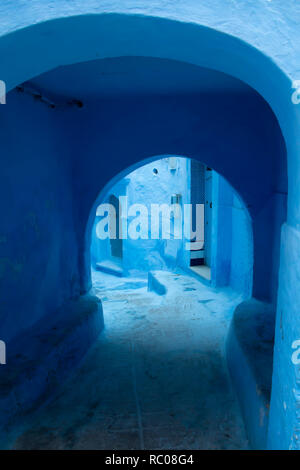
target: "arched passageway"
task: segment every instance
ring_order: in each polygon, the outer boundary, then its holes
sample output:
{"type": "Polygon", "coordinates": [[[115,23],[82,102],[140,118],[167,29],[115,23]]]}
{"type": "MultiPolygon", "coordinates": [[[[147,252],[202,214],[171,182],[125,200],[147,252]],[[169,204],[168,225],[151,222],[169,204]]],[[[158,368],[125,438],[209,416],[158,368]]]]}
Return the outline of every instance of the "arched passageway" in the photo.
{"type": "Polygon", "coordinates": [[[71,448],[158,449],[186,448],[193,449],[247,449],[248,444],[237,401],[228,377],[224,352],[227,332],[235,307],[251,295],[253,258],[252,253],[252,229],[247,210],[231,187],[222,177],[202,163],[175,156],[165,156],[140,166],[112,185],[98,205],[93,226],[91,251],[93,292],[102,302],[105,328],[80,368],[59,394],[30,424],[25,432],[16,440],[14,447],[20,449],[71,448]],[[210,266],[211,282],[190,264],[192,252],[199,255],[197,268],[210,266]],[[190,204],[206,205],[201,214],[193,215],[193,235],[191,235],[190,204]],[[163,212],[158,219],[152,209],[157,203],[163,212]],[[208,222],[212,223],[211,231],[203,230],[208,222]],[[72,413],[61,411],[68,408],[72,402],[72,413]],[[122,244],[122,259],[118,248],[120,240],[122,244]],[[189,251],[195,243],[197,251],[189,251]],[[200,190],[194,194],[196,183],[200,190]],[[211,198],[212,207],[205,201],[211,198]],[[210,177],[212,182],[207,181],[206,172],[210,177]]]}
{"type": "Polygon", "coordinates": [[[213,287],[230,286],[245,298],[251,297],[253,288],[253,234],[252,221],[249,211],[240,197],[228,182],[218,173],[201,161],[174,155],[165,155],[148,158],[122,172],[102,189],[92,210],[91,215],[93,222],[91,237],[91,266],[95,269],[121,276],[130,274],[130,272],[180,268],[189,271],[205,273],[205,265],[210,269],[208,279],[213,287]],[[203,269],[195,267],[203,264],[203,269]]]}
{"type": "MultiPolygon", "coordinates": [[[[114,14],[59,19],[22,29],[0,39],[0,53],[3,58],[3,78],[7,83],[9,107],[1,108],[3,161],[2,189],[6,202],[3,208],[4,255],[1,260],[4,300],[1,316],[3,339],[8,342],[17,336],[21,328],[26,329],[57,309],[66,301],[88,291],[90,287],[89,251],[92,222],[89,209],[96,203],[99,187],[103,187],[117,174],[150,155],[175,154],[197,159],[205,153],[207,163],[225,176],[238,191],[247,205],[253,221],[254,245],[254,296],[272,303],[275,311],[277,295],[286,312],[282,322],[287,322],[295,308],[291,301],[291,290],[277,286],[281,224],[286,220],[285,209],[287,194],[286,151],[289,163],[289,200],[287,221],[284,232],[286,250],[282,256],[282,275],[287,279],[291,260],[288,247],[297,245],[297,236],[294,231],[299,219],[298,164],[295,132],[296,112],[290,100],[290,81],[273,62],[243,42],[208,28],[164,19],[114,14]],[[14,196],[13,187],[26,196],[22,200],[14,196]],[[11,64],[12,57],[22,65],[17,69],[11,64]],[[101,79],[101,89],[95,87],[95,76],[101,79]],[[11,129],[18,130],[18,139],[12,139],[11,129]],[[20,43],[26,44],[26,55],[19,47],[20,43]],[[39,74],[55,69],[59,65],[65,65],[43,76],[39,74]],[[141,28],[143,32],[143,41],[138,40],[141,28]],[[43,48],[33,47],[39,41],[43,48]],[[44,48],[48,48],[50,54],[44,55],[44,48]],[[86,88],[87,74],[91,82],[86,88]],[[26,81],[24,87],[13,89],[26,81]],[[119,36],[112,33],[117,27],[119,36]]],[[[280,384],[280,370],[288,357],[289,345],[282,343],[285,353],[276,356],[271,417],[284,420],[278,437],[272,430],[270,445],[275,447],[278,438],[287,443],[295,420],[293,400],[290,396],[291,409],[282,416],[278,404],[285,393],[280,384]]],[[[291,369],[291,383],[295,380],[291,369]]]]}

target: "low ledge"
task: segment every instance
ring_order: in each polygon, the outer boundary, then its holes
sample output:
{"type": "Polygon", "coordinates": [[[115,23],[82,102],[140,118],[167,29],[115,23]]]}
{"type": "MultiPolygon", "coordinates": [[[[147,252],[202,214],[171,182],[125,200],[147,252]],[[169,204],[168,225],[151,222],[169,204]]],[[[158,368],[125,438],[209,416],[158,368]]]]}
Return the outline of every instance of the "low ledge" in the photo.
{"type": "Polygon", "coordinates": [[[150,291],[154,292],[159,295],[164,295],[167,293],[167,289],[158,279],[158,277],[155,271],[150,271],[148,274],[148,289],[149,293],[150,291]]]}
{"type": "Polygon", "coordinates": [[[267,445],[267,437],[272,377],[275,322],[275,312],[271,305],[251,298],[239,305],[235,311],[227,338],[226,348],[228,365],[233,384],[236,391],[243,415],[250,446],[254,449],[265,449],[267,445]]]}
{"type": "Polygon", "coordinates": [[[17,417],[18,423],[22,422],[22,418],[38,409],[42,405],[48,402],[56,392],[58,385],[62,384],[78,365],[98,336],[104,326],[101,300],[96,297],[89,295],[85,295],[76,300],[72,300],[66,303],[53,314],[43,318],[30,328],[22,333],[7,345],[7,364],[0,369],[0,419],[1,425],[0,434],[7,432],[17,417]]]}
{"type": "Polygon", "coordinates": [[[108,260],[104,261],[103,261],[96,263],[96,270],[99,271],[112,275],[119,277],[123,277],[123,275],[124,275],[122,266],[112,261],[108,260]]]}

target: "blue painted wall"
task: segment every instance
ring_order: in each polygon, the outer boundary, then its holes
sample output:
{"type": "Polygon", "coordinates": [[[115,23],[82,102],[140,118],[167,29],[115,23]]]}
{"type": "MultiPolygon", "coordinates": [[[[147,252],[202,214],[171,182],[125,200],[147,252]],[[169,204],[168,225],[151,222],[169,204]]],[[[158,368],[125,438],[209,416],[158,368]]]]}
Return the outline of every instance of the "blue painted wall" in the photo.
{"type": "Polygon", "coordinates": [[[242,293],[246,298],[252,295],[253,267],[253,243],[252,222],[247,209],[241,199],[226,180],[221,176],[213,171],[213,201],[212,248],[212,283],[216,286],[224,286],[229,285],[235,290],[242,293]]]}
{"type": "MultiPolygon", "coordinates": [[[[145,201],[150,215],[151,210],[150,203],[161,204],[171,204],[171,198],[172,194],[182,194],[182,199],[181,203],[183,211],[183,204],[190,203],[190,195],[189,191],[190,183],[190,167],[189,160],[182,158],[177,158],[177,169],[170,171],[168,161],[168,157],[140,168],[129,175],[130,183],[128,186],[128,199],[137,203],[145,201]],[[152,172],[154,168],[157,173],[152,172]]],[[[156,269],[167,267],[184,266],[188,264],[189,256],[188,252],[184,248],[185,239],[175,240],[172,235],[173,220],[171,218],[171,231],[170,240],[138,240],[137,243],[133,240],[128,240],[124,255],[124,262],[129,268],[137,268],[156,269]]],[[[149,216],[149,236],[150,234],[150,218],[149,216]]]]}
{"type": "Polygon", "coordinates": [[[64,138],[63,123],[66,118],[65,111],[57,114],[45,106],[39,104],[30,97],[14,91],[9,94],[7,105],[0,107],[1,138],[2,144],[0,198],[1,223],[0,228],[0,291],[1,301],[0,312],[1,338],[8,342],[21,330],[28,328],[42,317],[54,312],[65,300],[79,295],[80,290],[78,264],[76,258],[77,241],[74,229],[70,164],[64,138]]]}

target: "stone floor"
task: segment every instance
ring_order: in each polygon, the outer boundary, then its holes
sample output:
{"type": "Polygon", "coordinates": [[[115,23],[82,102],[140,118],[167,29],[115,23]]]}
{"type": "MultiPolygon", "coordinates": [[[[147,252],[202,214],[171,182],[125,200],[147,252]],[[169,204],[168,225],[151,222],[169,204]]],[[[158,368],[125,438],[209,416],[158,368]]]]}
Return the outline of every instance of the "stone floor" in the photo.
{"type": "Polygon", "coordinates": [[[230,290],[217,291],[203,285],[193,277],[183,274],[160,272],[159,276],[162,283],[167,286],[167,294],[162,296],[147,291],[147,280],[143,278],[118,278],[104,273],[94,273],[94,290],[103,301],[105,329],[70,380],[64,384],[55,399],[36,415],[25,431],[16,439],[12,447],[18,449],[243,449],[248,446],[237,402],[230,386],[224,356],[224,340],[233,309],[241,300],[230,290]]]}

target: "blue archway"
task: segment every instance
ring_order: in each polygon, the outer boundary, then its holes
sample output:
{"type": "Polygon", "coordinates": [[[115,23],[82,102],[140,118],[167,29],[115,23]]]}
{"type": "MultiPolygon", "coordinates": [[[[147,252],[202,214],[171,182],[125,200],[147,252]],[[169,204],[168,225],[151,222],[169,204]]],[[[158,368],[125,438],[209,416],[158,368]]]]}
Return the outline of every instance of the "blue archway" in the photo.
{"type": "MultiPolygon", "coordinates": [[[[289,362],[290,345],[288,340],[294,338],[288,325],[293,323],[300,302],[297,284],[299,268],[295,266],[300,240],[297,229],[300,222],[300,193],[299,189],[300,161],[298,157],[298,131],[299,115],[298,110],[291,101],[291,81],[283,71],[269,58],[253,47],[237,38],[200,25],[155,17],[138,15],[114,14],[86,15],[54,19],[15,31],[0,38],[0,53],[2,68],[2,78],[7,84],[8,91],[23,82],[62,65],[69,65],[85,61],[128,56],[154,58],[177,61],[211,69],[228,74],[248,84],[267,102],[277,119],[284,138],[287,151],[288,169],[289,176],[288,183],[289,196],[288,203],[288,225],[284,226],[281,257],[281,273],[278,297],[279,301],[278,313],[281,320],[276,339],[275,368],[273,383],[273,400],[271,408],[271,428],[274,432],[270,439],[270,446],[282,445],[287,446],[297,421],[295,409],[298,399],[282,388],[281,374],[289,362]],[[274,426],[279,415],[282,422],[281,431],[277,436],[274,426]],[[289,412],[283,414],[280,404],[285,395],[289,412]],[[280,331],[283,323],[289,333],[283,338],[280,331]]],[[[76,235],[81,292],[86,291],[90,287],[88,255],[89,247],[86,229],[91,201],[84,205],[79,202],[80,195],[73,189],[75,205],[76,235]]],[[[294,370],[289,368],[289,381],[290,389],[296,381],[294,370]]],[[[124,169],[132,161],[122,164],[124,169]]],[[[166,153],[165,149],[160,149],[159,153],[166,153]]],[[[115,172],[123,170],[120,165],[115,172]]],[[[107,175],[106,182],[110,179],[111,175],[107,175]]],[[[173,153],[173,149],[168,149],[168,153],[173,153]]],[[[190,156],[188,151],[183,154],[190,156]]],[[[296,330],[300,332],[298,324],[296,330]]]]}

